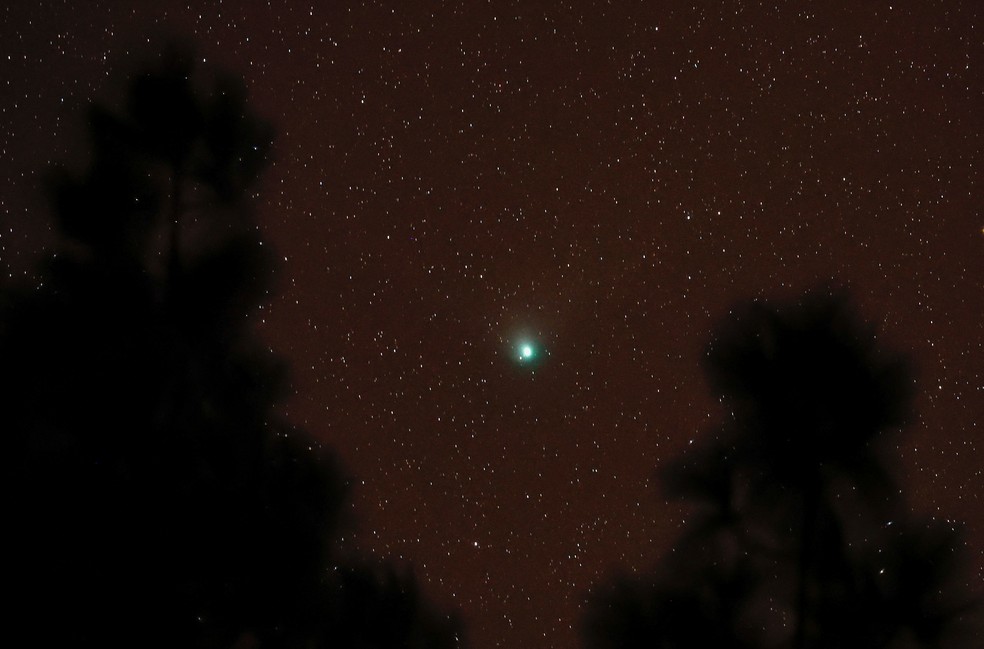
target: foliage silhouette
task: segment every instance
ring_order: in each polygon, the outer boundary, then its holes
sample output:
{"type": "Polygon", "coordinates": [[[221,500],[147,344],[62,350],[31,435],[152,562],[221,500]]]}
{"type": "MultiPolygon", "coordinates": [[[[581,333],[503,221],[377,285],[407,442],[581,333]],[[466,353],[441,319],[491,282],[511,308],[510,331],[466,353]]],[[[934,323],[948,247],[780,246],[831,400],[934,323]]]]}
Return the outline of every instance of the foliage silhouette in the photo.
{"type": "Polygon", "coordinates": [[[714,647],[818,649],[853,648],[967,647],[979,625],[979,610],[958,557],[959,539],[954,526],[915,517],[907,511],[889,461],[893,440],[908,418],[912,376],[904,359],[885,351],[852,312],[845,297],[816,292],[789,304],[757,304],[738,310],[707,350],[709,380],[732,416],[662,474],[667,494],[690,501],[694,512],[679,543],[650,579],[617,578],[597,589],[591,597],[584,625],[585,646],[595,649],[714,647]]]}
{"type": "Polygon", "coordinates": [[[242,84],[228,77],[207,75],[175,52],[133,79],[121,111],[95,107],[90,116],[92,156],[83,172],[55,169],[48,182],[63,245],[43,265],[40,285],[0,293],[0,419],[4,435],[3,494],[8,547],[3,560],[11,623],[8,633],[34,646],[167,647],[456,647],[457,623],[423,603],[414,582],[385,569],[346,566],[335,544],[344,514],[345,480],[330,454],[278,416],[274,407],[286,391],[284,366],[251,332],[250,317],[269,288],[272,260],[262,245],[248,204],[270,149],[272,129],[249,112],[242,84]]]}

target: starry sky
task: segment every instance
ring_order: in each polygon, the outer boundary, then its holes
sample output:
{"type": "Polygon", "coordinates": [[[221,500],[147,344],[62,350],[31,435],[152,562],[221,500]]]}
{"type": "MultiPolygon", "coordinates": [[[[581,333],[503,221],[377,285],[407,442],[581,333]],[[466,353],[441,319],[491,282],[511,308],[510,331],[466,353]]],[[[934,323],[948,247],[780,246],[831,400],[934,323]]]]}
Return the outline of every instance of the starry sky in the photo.
{"type": "Polygon", "coordinates": [[[426,593],[443,607],[459,609],[474,649],[575,647],[584,593],[612,570],[646,571],[676,538],[686,511],[661,497],[653,473],[721,417],[699,366],[711,333],[732,306],[748,299],[792,296],[818,285],[846,286],[883,341],[914,358],[918,371],[917,417],[899,444],[900,469],[914,509],[941,518],[966,521],[972,585],[981,583],[984,564],[984,444],[980,422],[984,408],[984,227],[982,177],[983,5],[974,1],[772,2],[417,0],[410,2],[7,2],[0,11],[0,265],[5,281],[23,280],[52,240],[38,173],[54,161],[76,158],[85,140],[80,111],[94,98],[116,96],[138,59],[175,34],[196,44],[197,57],[244,77],[254,107],[278,129],[273,162],[256,196],[262,234],[282,260],[277,287],[255,319],[260,334],[291,363],[293,395],[283,406],[291,420],[337,450],[354,479],[352,547],[413,565],[426,593]]]}

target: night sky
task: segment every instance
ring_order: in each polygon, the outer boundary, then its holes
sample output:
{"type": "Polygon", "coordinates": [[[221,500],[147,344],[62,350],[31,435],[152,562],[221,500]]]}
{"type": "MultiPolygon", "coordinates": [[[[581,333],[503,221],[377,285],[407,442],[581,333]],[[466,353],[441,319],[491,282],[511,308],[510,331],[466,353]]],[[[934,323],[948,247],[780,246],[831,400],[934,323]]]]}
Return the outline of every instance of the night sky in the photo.
{"type": "Polygon", "coordinates": [[[283,406],[292,421],[337,450],[354,480],[351,547],[413,564],[426,593],[446,609],[459,608],[474,649],[574,647],[587,589],[614,570],[645,571],[676,538],[686,511],[662,498],[653,473],[723,416],[704,379],[700,363],[713,330],[733,306],[752,298],[790,297],[817,286],[845,286],[885,343],[912,356],[918,369],[917,415],[898,448],[907,494],[917,511],[966,522],[971,585],[981,584],[984,564],[984,362],[984,196],[982,168],[984,5],[971,1],[865,2],[391,1],[314,4],[271,2],[10,2],[0,9],[0,264],[5,280],[30,280],[32,262],[53,240],[38,179],[49,162],[79,159],[85,145],[82,110],[94,97],[115,98],[141,60],[175,34],[195,44],[198,58],[244,77],[254,107],[277,128],[273,162],[258,192],[257,209],[265,239],[282,260],[276,289],[255,319],[262,336],[290,362],[295,395],[283,406]]]}

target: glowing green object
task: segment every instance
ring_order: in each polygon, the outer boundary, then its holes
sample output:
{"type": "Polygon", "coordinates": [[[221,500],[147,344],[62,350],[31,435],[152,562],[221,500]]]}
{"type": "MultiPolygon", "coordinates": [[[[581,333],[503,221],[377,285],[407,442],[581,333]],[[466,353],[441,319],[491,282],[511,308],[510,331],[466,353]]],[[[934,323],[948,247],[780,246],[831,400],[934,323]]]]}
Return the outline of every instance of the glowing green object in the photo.
{"type": "Polygon", "coordinates": [[[528,339],[518,341],[513,348],[514,357],[518,363],[525,365],[532,365],[537,362],[541,350],[534,341],[528,339]]]}
{"type": "Polygon", "coordinates": [[[539,369],[542,364],[549,356],[547,348],[543,346],[535,333],[527,331],[515,333],[510,339],[504,341],[501,351],[510,363],[522,369],[523,373],[531,373],[539,369]]]}

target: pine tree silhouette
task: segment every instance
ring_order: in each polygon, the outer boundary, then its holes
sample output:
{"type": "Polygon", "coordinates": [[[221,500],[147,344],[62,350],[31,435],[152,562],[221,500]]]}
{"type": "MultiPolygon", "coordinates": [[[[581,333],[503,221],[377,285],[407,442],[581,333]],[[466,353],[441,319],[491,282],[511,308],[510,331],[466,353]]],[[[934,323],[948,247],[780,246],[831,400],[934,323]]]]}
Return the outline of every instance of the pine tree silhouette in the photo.
{"type": "Polygon", "coordinates": [[[29,646],[170,647],[456,647],[457,623],[422,602],[415,583],[387,569],[346,567],[335,546],[344,509],[345,479],[329,453],[278,415],[275,406],[286,390],[284,365],[253,333],[249,319],[269,288],[272,259],[260,241],[250,206],[256,181],[267,160],[273,131],[249,111],[242,84],[230,77],[210,76],[175,52],[132,80],[122,110],[93,109],[90,116],[91,158],[83,172],[55,169],[48,185],[63,243],[41,268],[41,285],[0,293],[0,424],[6,445],[3,462],[5,528],[4,583],[11,622],[7,635],[29,646]]]}
{"type": "Polygon", "coordinates": [[[878,346],[871,331],[854,316],[845,297],[815,293],[789,304],[767,305],[756,303],[738,312],[708,348],[707,369],[712,386],[732,412],[731,418],[662,474],[668,495],[689,500],[695,511],[680,542],[650,580],[616,579],[594,591],[585,624],[585,646],[599,649],[713,647],[817,649],[852,648],[969,647],[978,611],[959,561],[959,538],[952,526],[917,518],[907,511],[889,462],[892,443],[909,416],[912,375],[905,361],[878,346]]]}

